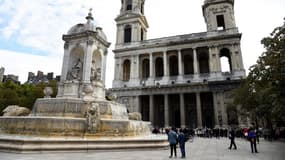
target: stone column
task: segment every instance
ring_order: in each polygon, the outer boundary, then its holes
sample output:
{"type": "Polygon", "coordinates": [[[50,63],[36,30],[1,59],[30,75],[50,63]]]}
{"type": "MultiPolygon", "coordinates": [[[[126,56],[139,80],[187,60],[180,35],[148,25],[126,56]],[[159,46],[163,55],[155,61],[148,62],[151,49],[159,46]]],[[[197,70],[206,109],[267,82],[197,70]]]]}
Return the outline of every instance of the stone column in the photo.
{"type": "Polygon", "coordinates": [[[149,55],[149,70],[150,68],[149,73],[149,78],[152,79],[154,78],[153,69],[153,55],[151,52],[149,55]]]}
{"type": "Polygon", "coordinates": [[[87,46],[86,44],[87,48],[86,46],[87,49],[86,52],[84,56],[83,68],[83,72],[82,79],[84,83],[90,83],[91,67],[92,56],[92,52],[95,46],[93,44],[95,43],[92,41],[87,41],[87,46]]]}
{"type": "Polygon", "coordinates": [[[153,95],[150,95],[149,98],[149,113],[150,123],[151,121],[153,125],[154,122],[154,112],[153,99],[153,95]]]}
{"type": "Polygon", "coordinates": [[[135,104],[134,108],[134,112],[140,112],[140,97],[139,96],[135,96],[134,99],[134,104],[135,104]]]}
{"type": "Polygon", "coordinates": [[[183,67],[182,63],[183,65],[182,58],[181,50],[179,48],[178,53],[178,66],[179,76],[182,76],[183,75],[182,71],[183,73],[182,65],[183,67]]]}
{"type": "Polygon", "coordinates": [[[218,114],[218,104],[217,93],[215,92],[213,92],[213,98],[214,108],[214,112],[215,126],[219,125],[218,114]]]}
{"type": "Polygon", "coordinates": [[[209,55],[208,53],[209,57],[209,70],[210,76],[213,71],[214,73],[214,66],[215,60],[212,55],[213,55],[213,50],[212,52],[213,48],[214,47],[210,46],[208,48],[209,55]]]}
{"type": "Polygon", "coordinates": [[[131,74],[130,78],[133,79],[138,79],[139,77],[139,55],[134,55],[132,58],[131,64],[130,68],[131,66],[131,74]]]}
{"type": "Polygon", "coordinates": [[[225,107],[224,97],[224,93],[223,92],[219,92],[220,98],[220,105],[222,113],[222,123],[223,127],[227,127],[228,122],[227,117],[227,111],[225,107]]]}
{"type": "Polygon", "coordinates": [[[107,58],[107,51],[104,51],[103,54],[103,59],[102,70],[102,74],[101,72],[102,77],[101,78],[105,85],[106,68],[107,58]]]}
{"type": "Polygon", "coordinates": [[[202,124],[202,115],[201,104],[200,93],[198,93],[200,92],[196,93],[196,104],[197,118],[197,124],[198,128],[202,128],[203,127],[202,124]]]}
{"type": "Polygon", "coordinates": [[[197,53],[196,48],[193,48],[193,60],[194,64],[193,62],[194,67],[193,65],[194,71],[194,78],[197,79],[198,79],[198,64],[197,53]]]}
{"type": "Polygon", "coordinates": [[[169,106],[168,101],[169,103],[168,98],[168,94],[165,94],[164,97],[164,125],[165,127],[169,127],[169,106]]]}
{"type": "MultiPolygon", "coordinates": [[[[119,66],[117,75],[118,79],[119,80],[123,80],[123,61],[121,57],[118,59],[118,62],[119,66]]],[[[115,70],[116,72],[116,69],[115,70]]]]}
{"type": "Polygon", "coordinates": [[[214,71],[217,72],[221,72],[221,66],[219,52],[217,46],[215,46],[212,50],[213,54],[215,55],[214,60],[215,58],[214,64],[215,62],[214,67],[214,71]]]}
{"type": "Polygon", "coordinates": [[[169,75],[168,62],[167,56],[167,52],[165,50],[163,53],[163,58],[164,72],[164,77],[168,77],[169,75]]]}
{"type": "Polygon", "coordinates": [[[182,93],[180,93],[180,122],[181,120],[180,124],[181,122],[181,127],[184,128],[185,126],[185,109],[184,98],[184,94],[182,93]]]}
{"type": "Polygon", "coordinates": [[[70,48],[68,43],[66,42],[65,41],[64,48],[64,58],[63,58],[64,60],[62,66],[61,78],[61,82],[64,82],[66,80],[68,71],[69,71],[69,67],[68,64],[70,57],[70,53],[69,48],[70,48]]]}

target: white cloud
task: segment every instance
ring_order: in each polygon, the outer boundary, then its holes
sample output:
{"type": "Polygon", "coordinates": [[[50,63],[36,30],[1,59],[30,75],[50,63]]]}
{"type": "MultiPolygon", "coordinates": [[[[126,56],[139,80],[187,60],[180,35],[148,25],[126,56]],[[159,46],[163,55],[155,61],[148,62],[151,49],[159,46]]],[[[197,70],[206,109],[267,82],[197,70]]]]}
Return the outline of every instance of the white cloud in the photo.
{"type": "Polygon", "coordinates": [[[50,57],[40,56],[34,55],[30,55],[26,53],[22,53],[4,50],[0,50],[0,66],[4,66],[5,68],[5,74],[11,74],[18,75],[21,82],[27,82],[28,72],[36,72],[39,70],[44,72],[45,73],[50,72],[54,72],[54,75],[60,75],[62,62],[62,58],[50,57]]]}

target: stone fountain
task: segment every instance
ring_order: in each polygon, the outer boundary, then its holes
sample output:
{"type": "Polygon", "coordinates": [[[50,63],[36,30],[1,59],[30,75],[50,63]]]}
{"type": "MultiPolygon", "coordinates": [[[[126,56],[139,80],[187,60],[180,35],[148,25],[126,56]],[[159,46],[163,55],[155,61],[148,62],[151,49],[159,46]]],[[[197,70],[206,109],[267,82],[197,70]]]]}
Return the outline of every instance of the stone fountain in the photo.
{"type": "Polygon", "coordinates": [[[50,89],[48,88],[44,91],[46,95],[45,98],[37,99],[29,116],[21,117],[0,117],[0,150],[4,151],[21,152],[50,151],[85,151],[115,149],[161,148],[165,148],[167,145],[166,137],[152,135],[150,131],[150,122],[146,122],[139,120],[130,120],[125,105],[105,100],[105,88],[104,84],[105,80],[107,50],[110,44],[107,40],[106,36],[100,27],[96,27],[93,23],[93,19],[91,11],[86,18],[88,23],[74,25],[63,38],[65,42],[64,49],[64,54],[61,78],[58,88],[58,93],[56,98],[50,98],[50,89]]]}

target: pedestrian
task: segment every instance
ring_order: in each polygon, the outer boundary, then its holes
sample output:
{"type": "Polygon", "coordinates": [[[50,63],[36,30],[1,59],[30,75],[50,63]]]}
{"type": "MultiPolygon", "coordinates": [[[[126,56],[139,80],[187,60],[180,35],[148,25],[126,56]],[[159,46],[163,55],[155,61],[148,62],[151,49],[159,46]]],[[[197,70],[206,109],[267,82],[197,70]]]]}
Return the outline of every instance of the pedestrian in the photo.
{"type": "Polygon", "coordinates": [[[175,133],[175,129],[176,128],[172,127],[168,134],[168,139],[170,146],[170,154],[169,158],[172,158],[173,154],[173,150],[174,152],[175,157],[177,157],[176,147],[178,136],[176,132],[175,133]]]}
{"type": "Polygon", "coordinates": [[[236,151],[237,147],[235,143],[235,135],[236,137],[235,133],[235,129],[234,131],[233,127],[229,133],[230,145],[228,149],[231,149],[233,145],[234,146],[233,150],[234,148],[236,151]]]}
{"type": "Polygon", "coordinates": [[[254,130],[255,129],[250,128],[248,134],[248,138],[250,142],[251,147],[251,151],[253,154],[255,150],[255,153],[258,153],[256,146],[256,134],[254,130]]]}
{"type": "Polygon", "coordinates": [[[183,129],[180,129],[179,131],[178,140],[181,153],[181,158],[185,158],[186,157],[185,152],[185,147],[186,137],[183,131],[183,129]]]}

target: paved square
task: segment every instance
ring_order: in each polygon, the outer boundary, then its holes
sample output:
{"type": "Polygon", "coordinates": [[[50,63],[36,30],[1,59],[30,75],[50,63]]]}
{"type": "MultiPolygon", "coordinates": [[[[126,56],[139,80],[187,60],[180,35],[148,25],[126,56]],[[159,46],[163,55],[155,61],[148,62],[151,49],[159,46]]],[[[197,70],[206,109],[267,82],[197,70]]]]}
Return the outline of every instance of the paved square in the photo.
{"type": "MultiPolygon", "coordinates": [[[[262,141],[258,144],[258,148],[259,153],[255,154],[251,154],[250,146],[249,142],[242,139],[236,139],[236,143],[238,148],[237,150],[228,150],[229,143],[229,139],[225,138],[217,139],[213,138],[211,139],[199,138],[195,138],[193,143],[187,142],[186,147],[186,159],[189,160],[285,160],[285,154],[284,150],[285,146],[285,143],[281,142],[272,142],[262,141]]],[[[147,150],[139,151],[127,150],[125,151],[114,151],[112,152],[108,151],[77,153],[50,153],[24,154],[4,153],[0,152],[0,160],[85,160],[89,159],[96,160],[156,160],[167,160],[169,155],[170,150],[147,150]]],[[[181,150],[177,149],[178,153],[178,157],[173,159],[180,159],[180,151],[181,150]]]]}

